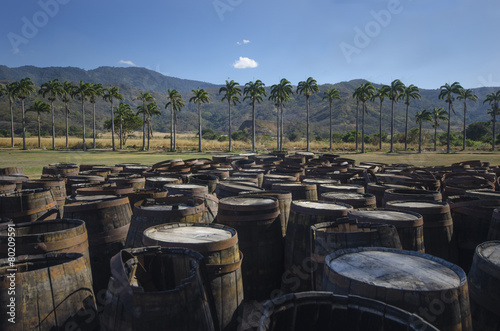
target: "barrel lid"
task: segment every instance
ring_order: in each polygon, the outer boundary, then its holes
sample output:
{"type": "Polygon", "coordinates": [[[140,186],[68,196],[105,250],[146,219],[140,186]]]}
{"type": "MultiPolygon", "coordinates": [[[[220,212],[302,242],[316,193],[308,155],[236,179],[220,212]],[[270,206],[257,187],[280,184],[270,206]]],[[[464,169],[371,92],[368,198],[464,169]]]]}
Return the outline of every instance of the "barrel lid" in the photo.
{"type": "Polygon", "coordinates": [[[431,291],[458,288],[465,279],[465,274],[460,268],[451,268],[455,265],[426,254],[414,254],[408,251],[384,249],[348,249],[338,251],[328,256],[326,262],[329,269],[342,276],[372,286],[411,291],[431,291]]]}
{"type": "Polygon", "coordinates": [[[326,201],[295,200],[291,204],[291,210],[292,210],[310,215],[317,215],[334,216],[339,212],[345,215],[348,211],[354,208],[350,205],[342,203],[326,201]]]}
{"type": "Polygon", "coordinates": [[[206,186],[205,185],[191,184],[167,184],[163,186],[167,188],[182,189],[193,189],[206,188],[206,186]]]}
{"type": "Polygon", "coordinates": [[[180,203],[176,204],[160,204],[145,206],[140,206],[141,209],[144,210],[166,211],[179,210],[185,210],[193,207],[186,204],[180,203]]]}
{"type": "Polygon", "coordinates": [[[168,177],[149,177],[145,180],[147,181],[151,181],[166,182],[178,182],[179,180],[178,178],[168,177]]]}
{"type": "Polygon", "coordinates": [[[450,211],[449,204],[446,202],[431,201],[417,200],[406,201],[398,200],[393,201],[389,201],[386,203],[386,207],[389,208],[417,210],[420,212],[429,211],[434,212],[441,211],[445,212],[450,211]]]}
{"type": "Polygon", "coordinates": [[[316,184],[304,183],[275,183],[274,182],[273,187],[280,188],[302,188],[312,190],[316,189],[316,184]]]}
{"type": "Polygon", "coordinates": [[[260,206],[273,205],[277,204],[277,200],[271,197],[261,197],[245,196],[239,195],[241,196],[228,197],[221,199],[220,203],[225,205],[240,206],[260,206]]]}
{"type": "Polygon", "coordinates": [[[345,200],[365,200],[368,198],[372,198],[375,196],[372,194],[367,193],[365,194],[361,193],[349,192],[343,193],[345,192],[327,192],[320,195],[323,197],[328,197],[340,199],[345,200]]]}
{"type": "Polygon", "coordinates": [[[270,174],[266,174],[265,176],[264,174],[264,178],[269,179],[294,179],[297,177],[288,175],[270,174]]]}
{"type": "Polygon", "coordinates": [[[67,198],[67,200],[71,202],[72,201],[98,201],[103,200],[112,199],[117,197],[117,195],[92,195],[88,196],[80,195],[75,195],[77,196],[72,196],[67,198]]]}
{"type": "Polygon", "coordinates": [[[479,254],[486,260],[490,262],[496,266],[498,269],[500,266],[500,241],[489,241],[478,245],[477,250],[477,254],[479,254]]]}
{"type": "Polygon", "coordinates": [[[378,220],[399,221],[414,221],[422,217],[417,214],[404,211],[382,209],[358,210],[360,209],[349,212],[349,215],[355,218],[358,217],[362,218],[365,220],[378,220]]]}
{"type": "Polygon", "coordinates": [[[216,185],[219,187],[222,187],[227,190],[236,191],[261,191],[262,189],[250,183],[238,182],[220,182],[216,185]]]}
{"type": "Polygon", "coordinates": [[[320,186],[324,188],[330,188],[338,190],[353,190],[363,188],[363,186],[354,184],[321,184],[320,186]]]}
{"type": "Polygon", "coordinates": [[[189,226],[187,227],[156,227],[145,231],[145,235],[154,240],[164,242],[198,244],[202,244],[220,241],[230,239],[233,235],[232,233],[226,230],[212,227],[189,226]]]}
{"type": "Polygon", "coordinates": [[[312,184],[334,184],[338,183],[338,180],[334,179],[318,178],[306,178],[302,180],[303,183],[312,184]]]}

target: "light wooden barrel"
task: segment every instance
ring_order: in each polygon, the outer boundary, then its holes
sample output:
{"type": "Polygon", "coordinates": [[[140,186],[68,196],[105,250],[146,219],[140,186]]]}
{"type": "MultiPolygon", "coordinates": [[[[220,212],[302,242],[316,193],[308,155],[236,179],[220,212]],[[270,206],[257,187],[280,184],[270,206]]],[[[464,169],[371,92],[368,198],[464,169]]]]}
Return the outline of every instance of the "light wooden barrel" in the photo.
{"type": "Polygon", "coordinates": [[[315,224],[319,223],[336,221],[339,218],[346,216],[349,210],[352,210],[352,206],[346,204],[323,201],[314,201],[301,200],[292,202],[290,209],[290,216],[285,239],[285,262],[284,260],[285,273],[282,280],[282,289],[287,292],[296,292],[312,290],[311,275],[311,264],[310,227],[315,224]]]}
{"type": "Polygon", "coordinates": [[[385,209],[359,209],[349,212],[348,217],[351,219],[356,219],[360,222],[390,224],[395,226],[398,232],[403,249],[424,253],[425,249],[423,231],[423,217],[419,214],[408,211],[385,209]]]}
{"type": "Polygon", "coordinates": [[[12,183],[4,181],[0,181],[0,195],[3,194],[13,193],[16,190],[17,186],[15,183],[12,183]]]}
{"type": "Polygon", "coordinates": [[[92,289],[92,276],[85,257],[81,254],[75,253],[50,253],[37,255],[21,255],[10,261],[6,258],[0,260],[0,304],[2,308],[2,314],[0,314],[0,329],[5,331],[30,330],[92,330],[97,329],[98,323],[95,299],[92,289]],[[13,311],[15,324],[8,320],[11,316],[13,311]],[[9,307],[12,299],[15,299],[14,308],[9,307]],[[14,294],[9,288],[15,288],[14,294]]]}
{"type": "Polygon", "coordinates": [[[5,168],[0,168],[0,175],[8,175],[6,176],[13,175],[24,175],[24,171],[22,167],[7,167],[5,168]]]}
{"type": "Polygon", "coordinates": [[[315,184],[293,183],[275,183],[271,186],[273,190],[280,190],[287,191],[291,192],[292,196],[292,200],[318,200],[317,185],[315,184]]]}
{"type": "Polygon", "coordinates": [[[273,290],[279,289],[283,267],[283,245],[281,227],[279,216],[280,212],[278,200],[272,197],[252,196],[237,196],[224,198],[219,201],[219,211],[217,222],[236,229],[238,233],[239,247],[245,258],[242,264],[243,287],[246,299],[253,299],[260,300],[268,298],[273,290]]]}
{"type": "Polygon", "coordinates": [[[220,199],[228,197],[238,196],[240,192],[251,191],[263,191],[263,189],[258,187],[255,185],[247,184],[243,183],[219,182],[216,188],[216,196],[220,199]]]}
{"type": "Polygon", "coordinates": [[[330,292],[302,292],[282,296],[266,302],[264,305],[258,331],[288,331],[311,330],[330,330],[341,331],[364,330],[397,331],[435,331],[439,330],[419,316],[382,302],[354,295],[345,296],[334,294],[330,292]]]}
{"type": "Polygon", "coordinates": [[[256,178],[246,177],[242,177],[230,176],[221,181],[221,183],[225,184],[226,183],[242,183],[248,185],[252,185],[258,187],[258,179],[256,178]]]}
{"type": "Polygon", "coordinates": [[[347,218],[341,218],[334,222],[329,222],[319,223],[311,226],[311,258],[314,263],[311,269],[312,288],[317,291],[321,290],[325,260],[326,256],[339,249],[363,247],[382,247],[402,249],[401,243],[396,229],[393,225],[368,223],[359,223],[355,220],[350,220],[347,218]]]}
{"type": "Polygon", "coordinates": [[[159,330],[166,329],[174,331],[207,330],[215,330],[216,315],[210,310],[213,306],[207,283],[201,269],[203,256],[196,252],[187,249],[175,248],[146,247],[142,248],[122,250],[111,259],[111,267],[112,275],[108,287],[108,300],[101,317],[101,330],[106,331],[133,330],[159,330]]]}
{"type": "Polygon", "coordinates": [[[76,175],[78,175],[79,171],[79,167],[77,164],[71,163],[57,163],[55,164],[51,164],[43,167],[42,170],[42,175],[55,176],[66,177],[76,175]]]}
{"type": "Polygon", "coordinates": [[[327,256],[325,262],[325,273],[323,281],[323,290],[343,295],[358,295],[381,301],[419,315],[440,330],[472,330],[467,281],[466,274],[461,268],[442,259],[430,255],[417,252],[378,247],[362,248],[339,250],[327,256]]]}
{"type": "Polygon", "coordinates": [[[402,200],[411,201],[415,200],[426,201],[438,201],[438,202],[442,201],[442,196],[440,192],[417,189],[410,189],[392,188],[384,191],[384,195],[383,202],[385,207],[388,201],[402,200]]]}
{"type": "Polygon", "coordinates": [[[415,201],[391,201],[387,202],[386,207],[390,209],[403,210],[411,211],[422,215],[423,219],[423,230],[425,253],[444,259],[456,264],[458,258],[456,238],[454,235],[453,224],[449,204],[445,202],[429,201],[415,201]]]}
{"type": "Polygon", "coordinates": [[[468,275],[468,283],[470,294],[470,300],[472,319],[474,330],[480,330],[491,331],[500,329],[500,241],[490,241],[477,245],[471,269],[468,275]]]}
{"type": "Polygon", "coordinates": [[[183,181],[179,178],[167,177],[147,177],[145,180],[145,188],[156,188],[163,189],[164,185],[173,184],[181,184],[182,182],[183,181]]]}
{"type": "Polygon", "coordinates": [[[15,223],[22,223],[31,222],[39,220],[48,220],[55,219],[60,216],[60,214],[57,203],[51,190],[47,188],[40,189],[33,189],[17,191],[11,193],[0,195],[0,217],[10,218],[15,223]]]}
{"type": "Polygon", "coordinates": [[[174,224],[159,225],[144,230],[143,242],[146,246],[179,247],[190,249],[203,254],[211,290],[213,295],[218,319],[221,330],[228,331],[237,329],[238,319],[241,315],[243,306],[243,287],[241,269],[242,257],[238,248],[238,236],[235,229],[219,224],[174,223],[174,224]]]}
{"type": "Polygon", "coordinates": [[[365,193],[364,194],[360,193],[349,193],[329,192],[321,194],[320,200],[335,202],[339,202],[348,204],[352,206],[356,209],[359,208],[376,208],[376,198],[373,194],[365,193]]]}
{"type": "Polygon", "coordinates": [[[22,188],[25,189],[48,188],[52,191],[55,200],[60,210],[63,211],[66,195],[67,197],[66,188],[66,182],[62,179],[54,179],[46,178],[44,179],[28,180],[22,183],[22,188]]]}

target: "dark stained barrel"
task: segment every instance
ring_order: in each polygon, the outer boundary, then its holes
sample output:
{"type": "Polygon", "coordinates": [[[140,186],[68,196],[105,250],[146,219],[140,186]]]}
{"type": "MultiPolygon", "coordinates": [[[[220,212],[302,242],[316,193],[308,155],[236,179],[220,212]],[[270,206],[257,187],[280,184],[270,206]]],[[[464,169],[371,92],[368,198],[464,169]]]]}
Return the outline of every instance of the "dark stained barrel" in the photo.
{"type": "Polygon", "coordinates": [[[405,311],[382,302],[353,295],[345,296],[334,294],[330,292],[305,292],[285,295],[266,302],[264,305],[258,331],[289,331],[312,330],[330,330],[341,331],[364,330],[397,331],[437,331],[437,329],[417,315],[405,311]]]}
{"type": "Polygon", "coordinates": [[[16,185],[15,183],[12,183],[4,181],[0,181],[0,195],[3,194],[11,193],[15,191],[17,186],[16,185]]]}
{"type": "Polygon", "coordinates": [[[130,224],[132,213],[129,202],[128,197],[115,197],[98,200],[88,201],[83,201],[67,204],[64,211],[64,218],[80,219],[84,221],[87,229],[89,245],[89,250],[91,262],[94,291],[99,298],[100,291],[106,289],[110,274],[109,262],[111,257],[124,248],[125,241],[130,224]]]}
{"type": "Polygon", "coordinates": [[[279,289],[283,267],[283,244],[280,220],[279,216],[280,212],[278,200],[272,197],[252,196],[236,196],[224,198],[219,201],[219,212],[217,222],[236,229],[238,233],[239,246],[244,256],[242,267],[244,294],[246,299],[262,300],[268,298],[273,290],[279,289]]]}
{"type": "Polygon", "coordinates": [[[4,217],[12,219],[14,223],[20,223],[31,222],[39,220],[49,220],[54,219],[60,216],[60,213],[58,207],[51,190],[47,188],[43,189],[33,189],[17,191],[16,192],[0,195],[0,217],[4,217]]]}
{"type": "Polygon", "coordinates": [[[383,202],[385,206],[388,201],[402,200],[411,201],[417,200],[424,201],[438,201],[438,202],[442,201],[442,196],[440,192],[417,189],[410,189],[392,188],[384,191],[384,195],[383,202]]]}
{"type": "Polygon", "coordinates": [[[242,183],[218,182],[216,190],[216,194],[219,199],[225,198],[227,197],[238,196],[240,192],[251,191],[263,191],[263,189],[258,187],[255,185],[248,184],[242,183]]]}
{"type": "Polygon", "coordinates": [[[291,192],[292,196],[292,200],[318,200],[317,185],[315,184],[293,183],[275,183],[271,186],[273,190],[280,190],[287,191],[291,192]]]}
{"type": "Polygon", "coordinates": [[[23,190],[24,189],[49,188],[52,192],[55,200],[60,210],[64,210],[63,209],[65,203],[65,199],[67,195],[66,190],[66,184],[64,180],[55,178],[53,179],[47,178],[43,179],[29,180],[22,183],[23,190]]]}
{"type": "Polygon", "coordinates": [[[207,330],[215,330],[214,323],[214,316],[211,311],[213,300],[209,300],[209,290],[201,269],[202,255],[194,251],[176,248],[145,247],[147,248],[128,249],[121,251],[111,259],[112,276],[108,286],[108,300],[101,317],[101,330],[105,331],[134,330],[157,330],[166,329],[174,331],[207,330]]]}
{"type": "Polygon", "coordinates": [[[317,291],[321,290],[325,260],[325,257],[336,250],[348,248],[367,247],[383,247],[400,249],[402,248],[396,228],[392,225],[385,224],[359,223],[355,220],[350,220],[347,218],[341,218],[334,222],[319,223],[311,226],[311,258],[314,263],[311,269],[312,278],[312,288],[317,291]]]}
{"type": "Polygon", "coordinates": [[[174,184],[181,184],[182,182],[183,181],[179,178],[169,177],[147,177],[145,180],[145,188],[157,188],[161,189],[165,186],[163,185],[174,184]]]}
{"type": "Polygon", "coordinates": [[[282,235],[285,236],[286,234],[286,230],[289,218],[291,202],[292,202],[292,193],[288,191],[280,190],[265,190],[263,191],[250,191],[240,192],[240,195],[245,195],[250,196],[254,195],[265,196],[269,196],[278,199],[280,212],[280,219],[281,223],[282,235]]]}
{"type": "Polygon", "coordinates": [[[464,195],[475,197],[477,197],[481,199],[499,199],[500,197],[500,191],[494,191],[490,189],[480,189],[476,190],[467,190],[464,195]]]}
{"type": "Polygon", "coordinates": [[[500,209],[495,209],[493,212],[487,239],[488,241],[493,240],[500,240],[500,209]]]}
{"type": "Polygon", "coordinates": [[[203,255],[211,290],[213,295],[219,324],[224,331],[236,330],[238,325],[238,319],[241,315],[243,306],[243,287],[241,269],[242,257],[238,248],[238,236],[235,229],[219,224],[174,223],[172,224],[160,225],[149,228],[144,231],[143,243],[147,246],[180,247],[197,251],[203,255]]]}
{"type": "Polygon", "coordinates": [[[169,223],[199,223],[203,222],[203,215],[205,208],[202,201],[188,196],[166,196],[168,197],[158,199],[141,201],[135,204],[133,214],[131,218],[130,228],[126,237],[126,242],[125,247],[130,248],[142,247],[143,231],[153,226],[169,223]]]}
{"type": "Polygon", "coordinates": [[[258,187],[262,187],[264,175],[263,171],[256,170],[258,171],[254,171],[251,169],[243,169],[237,172],[233,172],[232,176],[257,179],[257,181],[258,187]]]}
{"type": "Polygon", "coordinates": [[[221,183],[242,183],[248,185],[252,185],[258,187],[258,180],[257,178],[247,177],[242,177],[230,176],[221,181],[221,183]]]}
{"type": "Polygon", "coordinates": [[[449,204],[445,202],[429,201],[388,201],[386,207],[391,209],[412,211],[423,216],[423,230],[425,253],[444,259],[453,263],[457,263],[457,245],[453,227],[453,220],[451,216],[450,208],[449,204]]]}
{"type": "Polygon", "coordinates": [[[218,181],[219,183],[219,179],[216,175],[210,174],[194,174],[188,177],[188,182],[191,184],[197,184],[206,185],[208,189],[208,193],[211,194],[215,192],[218,181]]]}
{"type": "Polygon", "coordinates": [[[0,168],[0,175],[8,175],[6,176],[13,175],[24,175],[24,171],[22,167],[7,167],[5,168],[0,168]]]}
{"type": "Polygon", "coordinates": [[[472,330],[467,281],[465,272],[457,266],[434,256],[417,252],[377,247],[362,247],[351,249],[339,250],[327,256],[323,286],[323,290],[342,295],[358,295],[381,301],[419,315],[440,330],[472,330]]]}
{"type": "Polygon", "coordinates": [[[310,271],[311,265],[310,227],[315,224],[325,222],[332,222],[347,215],[348,211],[352,210],[352,206],[346,204],[323,201],[312,201],[301,200],[297,201],[292,201],[289,221],[285,239],[285,271],[282,281],[282,289],[288,292],[297,292],[311,290],[312,288],[310,271]]]}
{"type": "Polygon", "coordinates": [[[137,175],[129,175],[131,176],[121,177],[108,178],[108,181],[116,183],[117,186],[126,187],[131,187],[141,189],[145,188],[145,178],[141,176],[137,175]]]}
{"type": "Polygon", "coordinates": [[[147,199],[152,199],[163,198],[167,197],[167,192],[157,188],[151,188],[149,189],[134,189],[132,193],[127,195],[129,199],[130,204],[133,212],[133,207],[136,202],[147,199]]]}
{"type": "Polygon", "coordinates": [[[77,195],[87,196],[110,195],[122,195],[127,196],[135,191],[133,187],[106,186],[95,186],[93,187],[89,187],[79,188],[75,191],[77,195]]]}
{"type": "Polygon", "coordinates": [[[348,204],[352,206],[356,209],[359,208],[376,208],[376,198],[373,194],[367,193],[361,194],[363,193],[349,193],[329,192],[321,194],[320,200],[335,202],[339,202],[348,204]]]}
{"type": "Polygon", "coordinates": [[[14,190],[21,190],[22,188],[22,183],[25,181],[29,180],[29,177],[22,175],[0,175],[0,182],[5,183],[15,184],[16,185],[16,189],[14,190]]]}
{"type": "Polygon", "coordinates": [[[468,275],[468,281],[472,319],[474,330],[500,330],[500,241],[490,241],[477,245],[471,269],[468,275]]]}
{"type": "Polygon", "coordinates": [[[42,175],[66,177],[71,176],[78,175],[79,171],[79,167],[77,164],[71,163],[58,163],[54,164],[51,164],[43,167],[42,171],[42,175]]]}
{"type": "Polygon", "coordinates": [[[262,188],[269,190],[273,189],[272,188],[272,185],[277,182],[292,182],[297,180],[296,176],[283,175],[275,174],[266,174],[263,179],[262,188]]]}
{"type": "Polygon", "coordinates": [[[395,226],[398,231],[400,239],[403,249],[424,253],[425,251],[423,232],[423,219],[421,215],[413,212],[387,209],[358,209],[349,212],[348,217],[351,219],[356,219],[360,222],[390,224],[395,226]]]}
{"type": "Polygon", "coordinates": [[[370,193],[374,195],[375,195],[378,208],[382,208],[384,206],[383,202],[384,192],[389,189],[394,188],[399,188],[406,189],[409,187],[408,186],[393,184],[388,184],[386,183],[382,184],[372,183],[368,183],[366,187],[366,193],[370,193]]]}
{"type": "Polygon", "coordinates": [[[95,298],[92,289],[92,278],[86,259],[82,254],[74,253],[51,253],[47,254],[19,256],[12,261],[5,258],[0,260],[0,304],[2,308],[2,314],[0,314],[0,329],[5,331],[30,330],[95,330],[98,326],[95,298]],[[14,308],[7,307],[14,298],[14,308]],[[15,294],[8,289],[15,286],[15,294]],[[7,320],[15,315],[12,321],[7,320]],[[15,314],[9,316],[10,311],[15,314]]]}

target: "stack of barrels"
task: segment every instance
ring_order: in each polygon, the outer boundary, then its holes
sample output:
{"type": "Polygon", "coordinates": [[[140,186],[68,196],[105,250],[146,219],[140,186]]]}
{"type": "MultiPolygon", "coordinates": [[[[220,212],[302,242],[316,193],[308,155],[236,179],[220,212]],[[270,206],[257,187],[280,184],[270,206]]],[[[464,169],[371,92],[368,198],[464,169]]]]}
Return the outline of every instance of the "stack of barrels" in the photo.
{"type": "MultiPolygon", "coordinates": [[[[58,163],[45,166],[40,179],[29,179],[20,168],[0,168],[0,254],[1,272],[0,304],[8,305],[10,285],[16,284],[17,320],[25,329],[44,329],[77,328],[89,330],[157,329],[167,324],[171,330],[201,329],[206,330],[294,330],[344,325],[359,328],[445,330],[500,330],[500,299],[497,294],[500,287],[500,217],[499,168],[477,160],[436,167],[417,167],[407,164],[356,163],[353,159],[327,154],[277,152],[270,154],[214,155],[211,159],[167,160],[151,165],[124,163],[114,165],[58,163]],[[8,270],[15,270],[16,278],[12,282],[8,270]],[[13,241],[15,237],[15,254],[9,248],[13,241]]],[[[8,314],[0,317],[0,330],[11,327],[8,314]]]]}

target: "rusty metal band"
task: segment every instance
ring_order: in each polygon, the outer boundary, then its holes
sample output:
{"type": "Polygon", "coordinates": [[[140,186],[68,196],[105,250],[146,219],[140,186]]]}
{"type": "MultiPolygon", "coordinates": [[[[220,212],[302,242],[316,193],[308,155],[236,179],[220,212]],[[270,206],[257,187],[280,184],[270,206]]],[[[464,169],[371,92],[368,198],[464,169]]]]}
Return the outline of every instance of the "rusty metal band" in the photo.
{"type": "Polygon", "coordinates": [[[214,264],[206,264],[207,272],[210,274],[220,275],[221,274],[226,274],[237,270],[241,268],[241,266],[243,259],[243,255],[241,251],[239,251],[240,257],[239,261],[227,264],[216,265],[214,264]]]}
{"type": "MultiPolygon", "coordinates": [[[[26,254],[32,254],[36,253],[49,252],[70,249],[75,246],[81,245],[83,243],[87,243],[88,239],[87,232],[86,231],[76,236],[70,237],[65,239],[52,242],[23,243],[19,242],[20,246],[19,252],[26,254]]],[[[6,244],[0,244],[0,250],[7,249],[8,245],[6,244]]]]}
{"type": "Polygon", "coordinates": [[[23,212],[7,213],[3,213],[2,216],[9,218],[13,218],[31,215],[52,209],[56,207],[56,203],[55,201],[47,204],[41,207],[35,209],[31,209],[23,212]]]}
{"type": "Polygon", "coordinates": [[[130,225],[130,223],[126,225],[109,231],[96,234],[89,237],[89,243],[91,246],[110,243],[125,239],[129,229],[130,225]]]}

